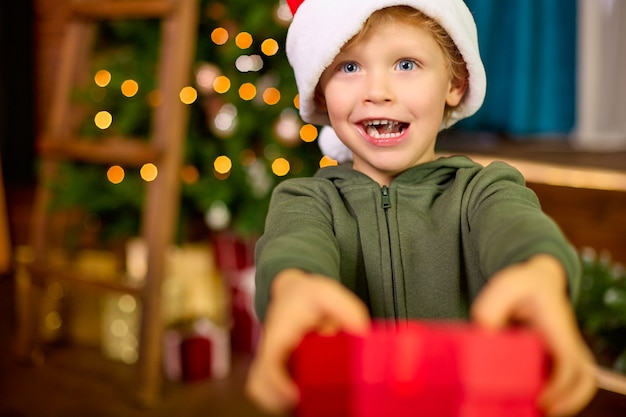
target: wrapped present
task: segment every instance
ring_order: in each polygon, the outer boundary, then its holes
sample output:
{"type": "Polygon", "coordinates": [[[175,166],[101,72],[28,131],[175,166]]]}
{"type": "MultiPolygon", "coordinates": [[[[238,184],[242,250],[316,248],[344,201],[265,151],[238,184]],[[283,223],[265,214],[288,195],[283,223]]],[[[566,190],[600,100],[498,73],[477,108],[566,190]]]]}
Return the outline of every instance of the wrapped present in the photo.
{"type": "Polygon", "coordinates": [[[528,330],[519,329],[491,332],[467,324],[447,322],[375,322],[367,336],[358,336],[342,333],[331,335],[310,334],[306,336],[291,358],[290,368],[301,395],[295,414],[299,417],[319,416],[332,417],[374,417],[426,415],[431,417],[539,417],[541,413],[537,406],[537,398],[545,381],[548,362],[545,348],[540,336],[528,330]]]}
{"type": "Polygon", "coordinates": [[[220,379],[226,377],[230,372],[231,357],[230,352],[230,342],[228,330],[204,318],[200,318],[187,323],[183,323],[166,330],[164,336],[164,371],[168,379],[176,381],[195,382],[210,379],[220,379]]]}
{"type": "Polygon", "coordinates": [[[255,283],[255,271],[254,267],[250,267],[237,273],[235,278],[230,280],[231,298],[231,345],[233,352],[248,354],[255,352],[261,330],[261,325],[255,313],[254,305],[255,283]]]}

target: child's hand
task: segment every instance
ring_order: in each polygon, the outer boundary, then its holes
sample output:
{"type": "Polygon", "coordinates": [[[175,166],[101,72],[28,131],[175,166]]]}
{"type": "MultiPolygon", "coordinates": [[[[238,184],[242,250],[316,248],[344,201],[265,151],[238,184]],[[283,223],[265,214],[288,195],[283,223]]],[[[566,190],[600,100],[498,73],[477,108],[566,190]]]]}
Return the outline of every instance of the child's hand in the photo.
{"type": "Polygon", "coordinates": [[[287,411],[296,405],[299,394],[287,368],[290,355],[306,333],[314,330],[323,331],[335,331],[342,330],[354,333],[366,332],[370,322],[368,310],[363,302],[355,295],[336,281],[322,276],[309,274],[299,270],[292,269],[283,271],[276,277],[272,286],[271,300],[264,323],[264,329],[257,353],[249,372],[246,387],[248,394],[261,408],[273,413],[281,413],[287,411]]]}
{"type": "Polygon", "coordinates": [[[500,328],[513,323],[519,323],[535,329],[542,334],[552,355],[553,367],[548,383],[540,398],[540,406],[548,416],[564,416],[573,415],[581,411],[594,395],[596,391],[595,367],[594,360],[579,331],[574,313],[567,296],[565,273],[557,259],[547,255],[537,255],[526,262],[506,268],[494,276],[479,295],[472,306],[472,317],[478,324],[492,328],[500,328]]]}

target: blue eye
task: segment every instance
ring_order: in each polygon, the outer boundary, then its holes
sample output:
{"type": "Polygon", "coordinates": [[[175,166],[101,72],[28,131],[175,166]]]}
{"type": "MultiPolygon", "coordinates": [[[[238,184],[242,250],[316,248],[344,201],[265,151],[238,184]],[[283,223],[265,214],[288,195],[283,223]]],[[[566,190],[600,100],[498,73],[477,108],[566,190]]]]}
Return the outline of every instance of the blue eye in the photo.
{"type": "Polygon", "coordinates": [[[407,59],[403,59],[397,64],[397,68],[402,71],[410,71],[414,69],[416,65],[413,61],[407,59]]]}
{"type": "Polygon", "coordinates": [[[348,73],[353,73],[359,71],[359,65],[353,62],[348,62],[343,64],[342,63],[341,69],[343,72],[348,73]]]}

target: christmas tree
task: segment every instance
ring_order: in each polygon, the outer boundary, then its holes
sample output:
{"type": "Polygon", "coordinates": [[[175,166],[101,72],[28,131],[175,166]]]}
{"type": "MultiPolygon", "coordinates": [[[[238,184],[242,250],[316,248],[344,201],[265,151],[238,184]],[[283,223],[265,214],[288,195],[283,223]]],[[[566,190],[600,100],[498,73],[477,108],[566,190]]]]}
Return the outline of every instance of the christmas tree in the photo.
{"type": "MultiPolygon", "coordinates": [[[[297,92],[294,79],[283,48],[291,14],[284,0],[228,1],[201,0],[195,63],[190,85],[181,91],[181,100],[190,106],[189,128],[185,142],[185,158],[181,175],[182,186],[179,240],[203,238],[212,231],[231,230],[246,237],[261,234],[271,191],[277,183],[287,178],[312,174],[324,161],[316,143],[317,127],[302,123],[297,112],[297,92]]],[[[75,94],[87,111],[81,134],[95,140],[105,135],[115,134],[148,137],[150,124],[150,107],[160,104],[154,81],[159,48],[159,21],[119,21],[99,22],[92,64],[93,82],[75,94]]],[[[143,199],[143,186],[154,174],[154,167],[148,164],[140,170],[119,166],[107,167],[68,162],[63,165],[60,180],[56,182],[54,208],[80,207],[86,215],[81,227],[96,229],[101,238],[133,236],[139,233],[139,220],[143,199]]]]}

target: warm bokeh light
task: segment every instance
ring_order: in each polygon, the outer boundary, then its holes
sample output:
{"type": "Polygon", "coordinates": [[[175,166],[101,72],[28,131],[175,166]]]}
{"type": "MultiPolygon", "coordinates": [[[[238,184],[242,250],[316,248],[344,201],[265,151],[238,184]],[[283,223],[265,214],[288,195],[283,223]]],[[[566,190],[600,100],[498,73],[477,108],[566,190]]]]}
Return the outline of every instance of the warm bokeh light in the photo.
{"type": "Polygon", "coordinates": [[[215,117],[213,121],[213,125],[219,134],[224,137],[226,135],[232,132],[235,128],[237,124],[237,109],[234,105],[227,103],[221,107],[219,111],[215,117]]]}
{"type": "Polygon", "coordinates": [[[123,82],[121,86],[121,90],[123,95],[130,98],[136,95],[138,91],[139,87],[138,83],[132,79],[128,79],[123,82]]]}
{"type": "Polygon", "coordinates": [[[45,322],[46,328],[47,328],[51,330],[57,330],[61,328],[63,322],[62,319],[60,315],[57,311],[51,311],[53,312],[48,313],[45,318],[45,322]]]}
{"type": "Polygon", "coordinates": [[[314,125],[310,124],[306,124],[301,127],[300,132],[300,138],[305,142],[313,142],[318,136],[318,131],[316,127],[314,125]]]}
{"type": "Polygon", "coordinates": [[[107,171],[107,178],[110,182],[114,184],[118,184],[122,182],[124,178],[125,174],[124,170],[121,166],[117,165],[110,167],[107,171]]]}
{"type": "Polygon", "coordinates": [[[299,94],[297,94],[294,98],[293,102],[294,106],[298,109],[300,108],[299,98],[299,94]]]}
{"type": "Polygon", "coordinates": [[[277,53],[279,49],[279,45],[277,41],[271,38],[267,38],[261,45],[261,50],[264,54],[268,56],[272,56],[276,54],[277,53]]]}
{"type": "Polygon", "coordinates": [[[232,168],[232,163],[231,159],[226,156],[222,155],[222,156],[217,157],[214,162],[214,167],[215,171],[219,174],[225,174],[229,173],[232,168]]]}
{"type": "Polygon", "coordinates": [[[256,161],[256,154],[253,150],[249,149],[244,149],[240,154],[240,160],[243,166],[249,166],[253,165],[256,161]]]}
{"type": "Polygon", "coordinates": [[[200,175],[198,170],[195,166],[191,165],[187,165],[182,168],[181,173],[181,179],[184,183],[188,184],[192,184],[196,183],[199,179],[200,175]]]}
{"type": "Polygon", "coordinates": [[[240,32],[235,38],[235,42],[237,46],[241,49],[245,49],[249,48],[252,44],[253,43],[253,39],[251,34],[247,32],[240,32]]]}
{"type": "Polygon", "coordinates": [[[162,93],[158,90],[154,90],[149,93],[147,97],[148,105],[154,108],[158,107],[163,104],[164,99],[162,93]]]}
{"type": "Polygon", "coordinates": [[[179,94],[180,100],[185,104],[192,104],[197,99],[198,95],[196,89],[190,86],[187,86],[182,89],[179,94]]]}
{"type": "Polygon", "coordinates": [[[100,87],[105,87],[110,83],[111,79],[111,75],[109,71],[105,70],[100,70],[95,74],[94,79],[95,83],[100,87]]]}
{"type": "Polygon", "coordinates": [[[231,82],[229,78],[225,76],[219,76],[217,77],[216,77],[213,83],[213,87],[216,92],[220,94],[224,94],[225,93],[229,90],[231,86],[231,82]]]}
{"type": "Polygon", "coordinates": [[[214,80],[220,75],[220,68],[212,64],[207,63],[203,63],[199,65],[196,71],[196,75],[195,79],[199,89],[203,93],[208,93],[212,92],[214,80]]]}
{"type": "Polygon", "coordinates": [[[217,45],[221,45],[225,44],[228,40],[229,38],[229,34],[227,30],[221,27],[217,27],[219,28],[214,29],[211,34],[211,40],[217,45]]]}
{"type": "Polygon", "coordinates": [[[293,16],[290,9],[289,5],[285,2],[282,2],[276,10],[276,19],[284,25],[286,26],[292,20],[293,16]]]}
{"type": "Polygon", "coordinates": [[[323,156],[320,161],[319,164],[320,168],[322,168],[330,166],[337,166],[338,164],[339,163],[335,160],[327,156],[323,156]]]}
{"type": "Polygon", "coordinates": [[[109,128],[112,123],[112,116],[109,112],[105,111],[100,111],[95,115],[94,120],[95,125],[99,128],[103,130],[109,128]]]}
{"type": "Polygon", "coordinates": [[[302,123],[296,111],[290,108],[287,108],[282,111],[280,116],[274,126],[275,132],[281,142],[289,146],[297,146],[300,142],[300,138],[299,134],[302,123]]]}
{"type": "Polygon", "coordinates": [[[239,96],[244,100],[248,101],[254,99],[256,95],[256,88],[253,84],[249,83],[243,83],[239,89],[239,96]]]}
{"type": "Polygon", "coordinates": [[[276,176],[280,176],[280,177],[284,176],[288,174],[290,170],[290,164],[288,160],[284,158],[278,158],[273,161],[272,166],[272,171],[276,176]]]}
{"type": "Polygon", "coordinates": [[[263,60],[260,55],[242,55],[237,58],[235,62],[235,67],[241,72],[260,71],[264,65],[263,60]]]}
{"type": "Polygon", "coordinates": [[[151,163],[146,163],[141,167],[140,171],[140,175],[143,180],[147,182],[150,182],[155,180],[158,174],[158,170],[155,164],[151,163]]]}
{"type": "Polygon", "coordinates": [[[270,87],[265,90],[263,94],[263,99],[266,104],[270,105],[274,105],[278,103],[280,101],[281,95],[279,90],[273,87],[270,87]]]}

